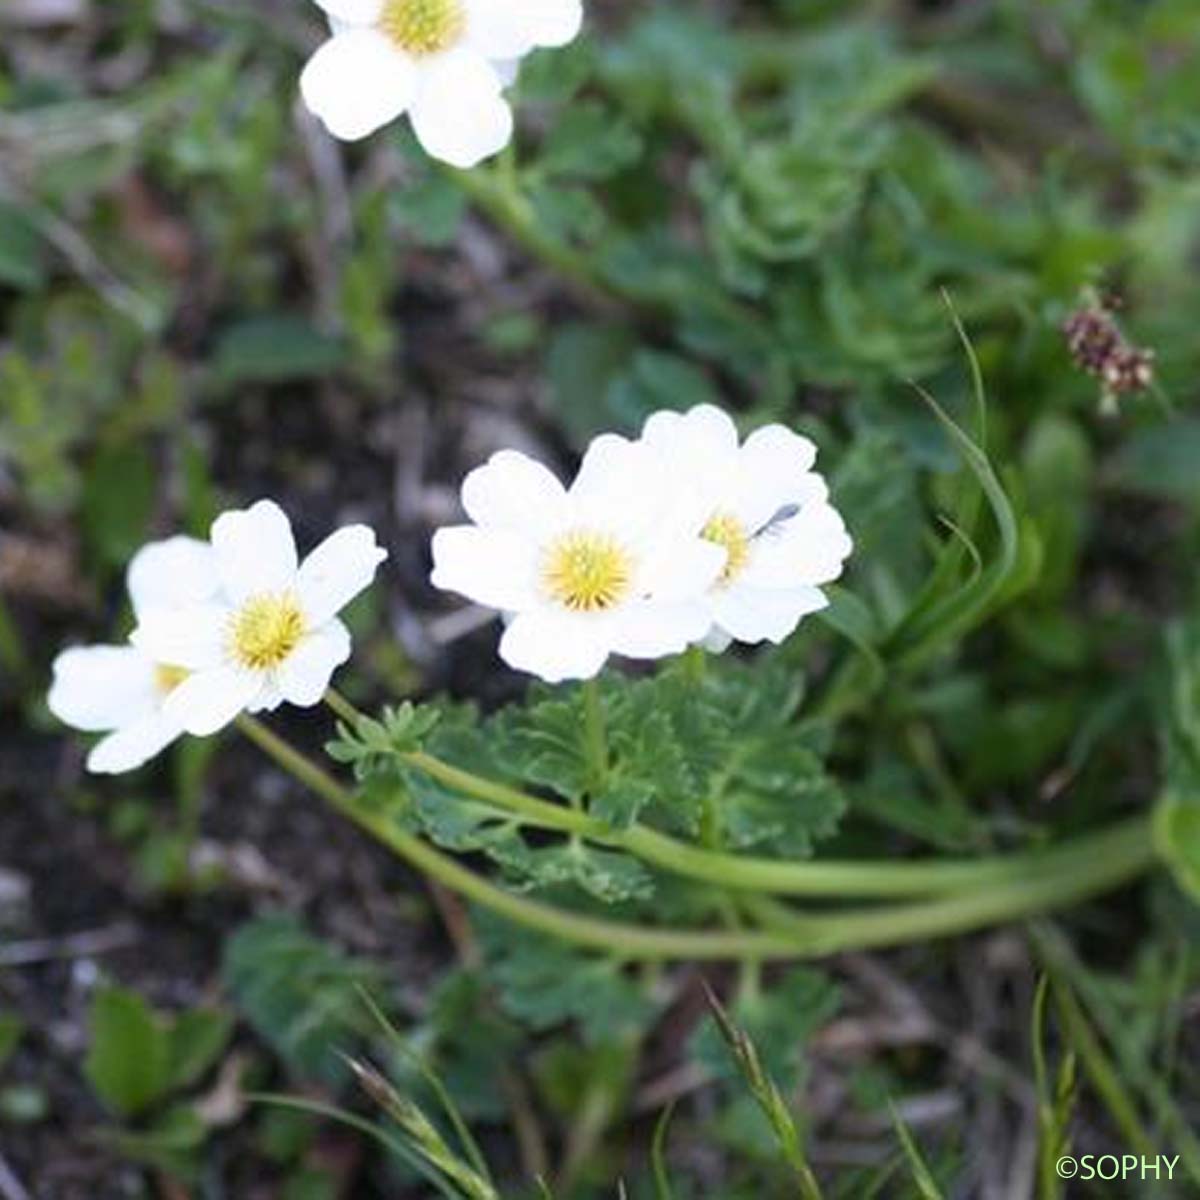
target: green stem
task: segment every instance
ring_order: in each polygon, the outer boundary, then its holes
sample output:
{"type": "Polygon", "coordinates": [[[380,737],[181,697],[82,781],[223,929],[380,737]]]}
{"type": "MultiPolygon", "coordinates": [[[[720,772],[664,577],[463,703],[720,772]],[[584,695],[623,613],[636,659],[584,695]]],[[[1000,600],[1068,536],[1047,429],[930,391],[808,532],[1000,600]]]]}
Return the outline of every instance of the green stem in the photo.
{"type": "Polygon", "coordinates": [[[585,731],[589,797],[593,800],[606,788],[609,770],[609,756],[603,706],[597,681],[593,678],[585,681],[582,686],[585,718],[585,731]]]}
{"type": "Polygon", "coordinates": [[[348,700],[331,685],[325,692],[324,699],[326,703],[352,730],[356,728],[359,721],[364,715],[348,700]]]}
{"type": "MultiPolygon", "coordinates": [[[[683,842],[641,824],[617,831],[602,821],[456,767],[423,751],[402,753],[402,761],[457,792],[516,814],[535,827],[585,838],[602,845],[622,849],[660,869],[727,888],[792,896],[882,898],[921,897],[954,894],[1008,883],[1020,888],[1033,877],[1069,875],[1083,871],[1127,841],[1141,845],[1148,836],[1149,818],[1141,815],[1053,848],[984,857],[920,859],[902,861],[834,860],[799,862],[729,854],[683,842]]],[[[325,696],[331,707],[352,725],[362,715],[332,688],[325,696]]]]}
{"type": "Polygon", "coordinates": [[[688,959],[692,960],[794,958],[897,944],[963,932],[1063,906],[1134,878],[1155,860],[1148,821],[1112,830],[1091,840],[1096,848],[1090,861],[1082,861],[1073,871],[1019,880],[943,900],[888,908],[855,910],[824,915],[800,915],[764,897],[754,901],[760,916],[772,924],[771,930],[714,932],[656,929],[563,911],[507,892],[396,825],[383,812],[360,805],[352,793],[256,720],[243,714],[238,724],[248,737],[294,777],[412,866],[458,893],[521,924],[572,943],[630,959],[688,959]]]}
{"type": "Polygon", "coordinates": [[[588,258],[548,233],[526,195],[521,191],[516,171],[511,163],[496,168],[476,168],[467,170],[446,167],[446,173],[464,193],[490,220],[503,229],[522,247],[564,278],[587,299],[608,301],[637,299],[623,294],[594,269],[588,258]]]}
{"type": "Polygon", "coordinates": [[[244,714],[237,720],[242,732],[286,771],[338,811],[415,868],[459,894],[528,927],[592,949],[605,950],[632,959],[729,959],[748,954],[766,957],[787,957],[799,952],[793,939],[771,934],[740,935],[652,929],[565,912],[503,890],[391,822],[385,815],[359,805],[351,792],[255,719],[244,714]]]}
{"type": "Polygon", "coordinates": [[[1115,827],[1089,839],[1090,858],[1080,857],[1069,872],[1051,871],[929,902],[830,914],[822,919],[795,913],[785,905],[765,897],[754,898],[753,907],[760,920],[779,933],[790,931],[812,938],[816,953],[830,953],[848,948],[866,949],[959,933],[1030,916],[1070,905],[1135,879],[1156,861],[1149,821],[1115,827]]]}
{"type": "Polygon", "coordinates": [[[1008,882],[1020,886],[1032,876],[1057,875],[1083,869],[1117,843],[1148,838],[1148,818],[1139,816],[1053,849],[977,858],[895,861],[844,861],[798,862],[728,854],[694,846],[639,824],[622,831],[582,814],[464,771],[421,751],[402,755],[407,763],[463,794],[523,816],[540,827],[587,838],[601,844],[623,849],[656,867],[728,888],[800,896],[910,897],[954,893],[1008,882]]]}

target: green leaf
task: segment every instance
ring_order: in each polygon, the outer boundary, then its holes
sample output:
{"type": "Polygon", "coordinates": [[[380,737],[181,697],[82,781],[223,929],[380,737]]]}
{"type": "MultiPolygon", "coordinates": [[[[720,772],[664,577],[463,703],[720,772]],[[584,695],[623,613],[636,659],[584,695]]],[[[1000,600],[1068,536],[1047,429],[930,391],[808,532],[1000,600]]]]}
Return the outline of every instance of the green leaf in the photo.
{"type": "Polygon", "coordinates": [[[103,566],[123,566],[144,540],[158,487],[158,468],[147,447],[140,444],[128,444],[101,450],[93,461],[87,473],[80,514],[87,545],[95,560],[103,566]]]}
{"type": "Polygon", "coordinates": [[[653,891],[653,878],[637,860],[619,852],[592,847],[578,840],[547,846],[535,846],[525,838],[518,820],[487,805],[465,799],[418,771],[409,772],[405,781],[415,803],[415,815],[425,833],[441,846],[460,852],[483,852],[501,867],[510,886],[519,889],[544,889],[571,883],[593,898],[609,903],[650,896],[653,891]]]}
{"type": "Polygon", "coordinates": [[[575,953],[556,941],[532,934],[483,914],[477,922],[485,952],[489,978],[495,982],[502,1010],[534,1031],[546,1031],[568,1022],[576,1022],[585,1039],[592,1043],[610,1040],[642,1027],[656,1007],[643,982],[614,959],[575,953]]]}
{"type": "Polygon", "coordinates": [[[36,227],[20,207],[0,200],[0,283],[24,291],[33,291],[43,287],[46,277],[43,241],[36,227]]]}
{"type": "Polygon", "coordinates": [[[1171,869],[1179,885],[1194,899],[1200,902],[1200,621],[1178,622],[1169,628],[1166,638],[1168,682],[1163,739],[1166,762],[1166,782],[1153,816],[1153,836],[1157,850],[1171,869]]]}
{"type": "Polygon", "coordinates": [[[545,367],[551,401],[575,444],[583,446],[593,436],[612,424],[607,402],[609,386],[629,361],[633,348],[633,339],[629,330],[622,325],[569,323],[556,330],[547,352],[545,367]]]}
{"type": "Polygon", "coordinates": [[[508,1111],[502,1077],[513,1057],[521,1053],[523,1032],[512,1019],[497,1007],[482,966],[451,971],[435,984],[430,1000],[428,1028],[431,1041],[424,1056],[442,1079],[460,1109],[470,1119],[494,1121],[502,1119],[508,1111]]]}
{"type": "Polygon", "coordinates": [[[605,405],[613,420],[622,428],[638,431],[652,412],[664,409],[685,410],[700,404],[721,404],[720,394],[708,375],[693,363],[676,355],[649,349],[640,349],[633,356],[627,368],[612,379],[605,397],[605,405]]]}
{"type": "Polygon", "coordinates": [[[845,808],[844,795],[794,721],[803,695],[803,681],[784,663],[763,658],[752,666],[718,659],[708,662],[699,680],[690,675],[686,665],[662,673],[656,682],[653,706],[671,717],[681,763],[686,765],[690,785],[686,791],[656,787],[653,813],[666,815],[671,826],[696,831],[707,824],[709,836],[732,847],[760,846],[769,854],[796,858],[810,854],[816,841],[835,833],[845,808]]]}
{"type": "MultiPolygon", "coordinates": [[[[604,755],[598,764],[590,730],[587,689],[531,687],[526,706],[510,706],[482,723],[471,708],[446,709],[422,742],[429,757],[494,783],[545,795],[617,831],[639,821],[735,847],[761,846],[769,853],[790,858],[810,854],[817,840],[835,833],[846,805],[842,790],[825,770],[816,746],[822,731],[794,723],[804,688],[791,666],[765,656],[753,665],[691,657],[651,678],[633,679],[613,673],[596,681],[604,755]]],[[[367,717],[330,748],[335,757],[353,762],[364,787],[359,799],[410,827],[414,824],[441,846],[460,852],[481,851],[501,866],[511,886],[543,889],[570,883],[604,903],[648,899],[655,890],[655,879],[634,857],[575,836],[548,841],[527,831],[539,823],[502,803],[466,797],[448,780],[393,750],[383,723],[367,717]]]]}
{"type": "Polygon", "coordinates": [[[1185,794],[1172,788],[1159,800],[1154,813],[1153,831],[1156,848],[1173,873],[1177,882],[1196,902],[1200,903],[1200,790],[1192,790],[1185,794]]]}
{"type": "Polygon", "coordinates": [[[112,1109],[124,1116],[136,1116],[163,1096],[171,1085],[171,1055],[170,1038],[165,1024],[137,993],[116,987],[99,990],[92,1001],[89,1018],[90,1047],[84,1066],[85,1074],[96,1093],[112,1109]]]}
{"type": "Polygon", "coordinates": [[[359,989],[383,994],[377,966],[348,956],[338,949],[308,933],[289,917],[264,917],[242,926],[226,945],[223,964],[223,977],[249,1023],[295,1070],[308,1077],[329,1080],[343,1079],[346,1070],[339,1054],[349,1035],[362,1031],[367,1024],[359,989]]]}
{"type": "Polygon", "coordinates": [[[416,706],[407,701],[397,706],[385,706],[378,720],[362,714],[352,722],[338,720],[338,737],[326,744],[326,751],[335,761],[353,766],[357,779],[365,779],[375,770],[392,770],[399,755],[419,750],[441,718],[441,710],[431,705],[416,706]]]}
{"type": "Polygon", "coordinates": [[[447,175],[441,172],[430,171],[396,190],[391,199],[392,208],[402,224],[413,233],[415,239],[422,245],[430,247],[443,247],[452,244],[457,235],[468,204],[466,193],[447,175]]]}
{"type": "MultiPolygon", "coordinates": [[[[887,649],[895,662],[910,665],[925,661],[945,645],[959,640],[990,613],[1017,576],[1022,565],[1023,528],[984,448],[966,434],[929,394],[921,393],[977,482],[992,513],[997,528],[999,543],[993,559],[959,586],[946,588],[949,572],[935,570],[932,581],[888,640],[887,649]]],[[[977,408],[982,415],[986,405],[983,378],[973,347],[956,315],[953,319],[969,362],[977,408]]],[[[943,559],[955,563],[962,554],[961,543],[953,540],[943,552],[943,559]]]]}
{"type": "Polygon", "coordinates": [[[535,51],[522,60],[520,76],[515,85],[520,101],[560,106],[564,105],[585,83],[592,72],[594,53],[591,39],[579,38],[567,46],[535,51]]]}
{"type": "Polygon", "coordinates": [[[170,1109],[160,1120],[144,1132],[121,1131],[111,1139],[123,1157],[145,1164],[184,1181],[194,1180],[198,1173],[198,1153],[209,1133],[209,1128],[191,1105],[179,1104],[170,1109]]]}
{"type": "Polygon", "coordinates": [[[490,721],[486,731],[501,769],[511,777],[551,789],[569,803],[582,805],[586,797],[589,813],[619,829],[631,824],[656,790],[687,782],[686,769],[667,713],[655,710],[653,687],[633,684],[614,676],[598,682],[607,760],[602,779],[593,779],[585,689],[578,686],[556,689],[532,688],[531,701],[525,709],[512,709],[490,721]]]}
{"type": "Polygon", "coordinates": [[[562,113],[552,129],[538,159],[537,168],[542,175],[593,180],[605,179],[628,167],[640,156],[643,141],[631,124],[618,113],[595,100],[587,99],[572,105],[562,113]]]}
{"type": "Polygon", "coordinates": [[[272,383],[326,376],[342,366],[345,358],[344,348],[338,340],[322,333],[303,318],[277,315],[245,320],[226,329],[218,340],[213,363],[214,374],[225,387],[248,383],[272,383]]]}
{"type": "Polygon", "coordinates": [[[1112,477],[1117,486],[1151,496],[1200,506],[1200,474],[1195,467],[1200,458],[1200,417],[1182,416],[1161,424],[1157,424],[1135,434],[1119,452],[1112,467],[1112,477]]]}
{"type": "MultiPolygon", "coordinates": [[[[503,868],[508,883],[520,888],[546,888],[569,883],[605,903],[650,896],[654,886],[650,874],[634,859],[621,853],[590,846],[578,840],[537,847],[526,838],[519,819],[505,810],[465,798],[419,769],[403,769],[403,786],[413,805],[413,815],[427,835],[447,849],[484,852],[503,868]]],[[[481,727],[471,709],[444,712],[442,721],[427,741],[429,752],[441,760],[494,780],[549,789],[565,800],[580,801],[588,792],[589,766],[584,738],[582,697],[579,689],[566,689],[561,699],[549,699],[550,689],[533,688],[529,708],[504,710],[481,727]]],[[[629,822],[646,801],[653,779],[623,755],[628,742],[622,731],[609,732],[615,756],[603,789],[591,796],[594,815],[618,825],[629,822]]],[[[653,729],[643,731],[643,737],[653,738],[653,729]]]]}
{"type": "Polygon", "coordinates": [[[18,1046],[26,1028],[25,1022],[15,1013],[0,1011],[0,1069],[1,1071],[18,1046]]]}
{"type": "Polygon", "coordinates": [[[231,1035],[234,1023],[232,1015],[221,1010],[197,1008],[180,1013],[169,1030],[170,1086],[175,1089],[183,1089],[199,1081],[212,1066],[225,1048],[231,1035]]]}

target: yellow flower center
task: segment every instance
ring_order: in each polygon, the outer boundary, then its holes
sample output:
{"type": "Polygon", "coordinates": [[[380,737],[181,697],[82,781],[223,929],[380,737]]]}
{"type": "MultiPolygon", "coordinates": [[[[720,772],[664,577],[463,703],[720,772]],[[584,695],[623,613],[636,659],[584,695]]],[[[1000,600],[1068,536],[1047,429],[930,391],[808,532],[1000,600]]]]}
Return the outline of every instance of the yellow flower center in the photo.
{"type": "Polygon", "coordinates": [[[379,28],[399,49],[413,56],[427,56],[446,50],[458,40],[465,28],[465,13],[462,0],[387,0],[379,20],[379,28]]]}
{"type": "Polygon", "coordinates": [[[292,653],[305,633],[304,617],[293,592],[259,594],[248,599],[231,619],[230,650],[235,661],[244,668],[262,671],[277,667],[292,653]]]}
{"type": "Polygon", "coordinates": [[[727,550],[727,560],[717,582],[719,586],[727,585],[743,570],[748,561],[750,553],[750,538],[742,522],[729,513],[717,512],[709,520],[701,532],[701,537],[727,550]]]}
{"type": "Polygon", "coordinates": [[[169,694],[185,680],[191,673],[187,668],[161,663],[154,667],[154,677],[155,687],[162,696],[169,694]]]}
{"type": "Polygon", "coordinates": [[[633,563],[630,555],[617,539],[607,534],[592,531],[576,530],[564,534],[551,545],[544,557],[542,567],[542,582],[546,593],[556,602],[572,612],[595,612],[612,608],[626,596],[631,585],[633,573],[633,563]]]}

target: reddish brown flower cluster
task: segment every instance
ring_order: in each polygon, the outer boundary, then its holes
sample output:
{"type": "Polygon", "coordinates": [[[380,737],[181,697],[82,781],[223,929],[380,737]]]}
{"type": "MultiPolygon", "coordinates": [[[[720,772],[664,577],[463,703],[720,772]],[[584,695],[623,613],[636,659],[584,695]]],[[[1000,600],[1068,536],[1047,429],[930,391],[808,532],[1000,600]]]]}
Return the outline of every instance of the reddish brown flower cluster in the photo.
{"type": "Polygon", "coordinates": [[[1105,403],[1112,404],[1120,395],[1146,390],[1154,381],[1154,351],[1130,344],[1120,329],[1114,315],[1120,303],[1116,297],[1097,293],[1089,290],[1081,307],[1069,315],[1062,325],[1070,353],[1078,366],[1101,381],[1105,403]]]}

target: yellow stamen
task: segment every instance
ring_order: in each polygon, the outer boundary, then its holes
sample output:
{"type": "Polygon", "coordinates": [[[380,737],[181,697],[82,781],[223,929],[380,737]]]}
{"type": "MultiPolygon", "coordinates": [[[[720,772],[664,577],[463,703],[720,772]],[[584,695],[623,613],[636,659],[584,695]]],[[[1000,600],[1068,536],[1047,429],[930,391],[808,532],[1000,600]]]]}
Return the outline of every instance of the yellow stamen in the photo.
{"type": "Polygon", "coordinates": [[[293,592],[265,593],[249,598],[232,618],[230,632],[230,650],[237,663],[248,670],[267,670],[276,667],[291,654],[305,633],[304,617],[293,592]]]}
{"type": "Polygon", "coordinates": [[[387,0],[379,21],[379,28],[399,49],[413,56],[427,56],[446,50],[456,42],[462,34],[465,26],[465,13],[461,0],[387,0]]]}
{"type": "Polygon", "coordinates": [[[727,585],[745,568],[750,555],[750,538],[742,522],[730,513],[716,512],[709,520],[700,534],[703,538],[725,549],[727,553],[727,560],[718,581],[719,586],[727,585]]]}
{"type": "Polygon", "coordinates": [[[617,539],[607,534],[584,530],[575,530],[562,535],[544,555],[541,576],[545,592],[560,605],[573,612],[594,612],[612,608],[626,596],[632,581],[633,565],[630,555],[617,539]]]}
{"type": "Polygon", "coordinates": [[[156,688],[163,697],[176,689],[191,673],[187,668],[161,663],[154,667],[154,680],[156,688]]]}

